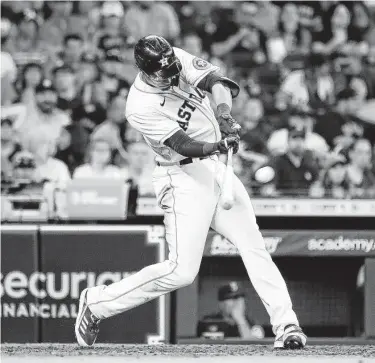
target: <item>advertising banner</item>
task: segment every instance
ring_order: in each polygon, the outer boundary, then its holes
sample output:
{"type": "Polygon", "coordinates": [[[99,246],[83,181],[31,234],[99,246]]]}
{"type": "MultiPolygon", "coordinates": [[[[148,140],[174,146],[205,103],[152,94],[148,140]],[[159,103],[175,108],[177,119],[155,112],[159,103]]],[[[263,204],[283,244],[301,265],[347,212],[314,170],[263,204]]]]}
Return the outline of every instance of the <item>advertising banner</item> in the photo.
{"type": "MultiPolygon", "coordinates": [[[[79,293],[87,286],[101,285],[119,281],[123,278],[136,272],[144,267],[164,260],[164,229],[159,227],[139,226],[69,226],[63,227],[41,226],[41,272],[40,279],[43,283],[40,292],[47,314],[41,318],[42,342],[75,342],[73,328],[78,308],[79,293]]],[[[101,322],[98,342],[125,343],[155,343],[166,340],[165,321],[165,296],[124,313],[101,322]]]]}
{"type": "MultiPolygon", "coordinates": [[[[39,246],[38,251],[30,235],[24,236],[19,233],[14,235],[2,233],[2,336],[4,341],[21,342],[58,342],[62,343],[75,342],[74,325],[78,310],[78,300],[81,292],[84,288],[96,285],[108,285],[134,273],[146,266],[165,260],[164,228],[160,227],[142,226],[47,226],[39,226],[39,246]]],[[[101,321],[98,342],[125,343],[144,343],[155,344],[168,340],[166,303],[168,299],[164,296],[113,318],[101,321]]],[[[16,230],[23,227],[14,226],[16,230]]]]}
{"type": "Polygon", "coordinates": [[[38,269],[38,255],[37,234],[38,226],[14,226],[1,226],[1,323],[1,342],[16,342],[20,343],[29,342],[38,342],[39,327],[38,320],[38,309],[37,298],[30,292],[35,290],[34,282],[28,278],[32,273],[38,269]]]}
{"type": "MultiPolygon", "coordinates": [[[[375,257],[375,230],[371,231],[316,231],[312,230],[306,231],[293,231],[267,230],[262,232],[265,241],[266,247],[270,254],[276,256],[316,256],[327,257],[329,256],[346,257],[350,256],[375,257]]],[[[204,253],[205,256],[234,256],[238,255],[237,249],[231,242],[214,232],[210,232],[207,241],[204,253]]]]}
{"type": "Polygon", "coordinates": [[[66,192],[67,204],[67,218],[73,220],[122,220],[126,219],[129,185],[125,184],[122,180],[110,179],[76,179],[69,185],[66,192]]]}

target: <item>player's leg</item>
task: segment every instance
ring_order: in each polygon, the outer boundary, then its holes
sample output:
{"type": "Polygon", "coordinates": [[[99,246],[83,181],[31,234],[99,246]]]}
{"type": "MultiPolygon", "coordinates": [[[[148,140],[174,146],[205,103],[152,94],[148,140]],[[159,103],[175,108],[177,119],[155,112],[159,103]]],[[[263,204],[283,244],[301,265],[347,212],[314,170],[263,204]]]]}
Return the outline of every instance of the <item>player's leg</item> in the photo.
{"type": "MultiPolygon", "coordinates": [[[[298,326],[298,319],[292,307],[292,303],[284,280],[280,272],[265,247],[264,241],[256,221],[255,215],[246,189],[237,177],[234,177],[234,183],[235,203],[232,209],[226,210],[218,206],[212,222],[212,228],[226,238],[238,248],[249,276],[256,291],[260,297],[266,309],[269,314],[274,333],[278,336],[283,329],[288,325],[298,326]]],[[[223,173],[221,164],[218,172],[223,173]]]]}
{"type": "MultiPolygon", "coordinates": [[[[169,170],[165,168],[155,178],[154,184],[158,196],[158,200],[165,213],[164,222],[166,230],[166,239],[169,249],[169,256],[167,261],[146,267],[137,273],[117,282],[107,286],[98,286],[84,290],[80,303],[80,310],[77,318],[76,329],[77,339],[80,345],[92,345],[98,333],[95,320],[107,318],[128,310],[192,282],[199,271],[200,264],[207,235],[215,208],[216,198],[211,187],[215,181],[205,178],[201,171],[196,177],[193,172],[189,174],[176,167],[169,170]],[[85,326],[87,320],[92,324],[94,333],[90,335],[85,326]],[[82,334],[83,329],[87,334],[82,334]]],[[[196,170],[200,167],[192,167],[191,170],[196,170]]]]}

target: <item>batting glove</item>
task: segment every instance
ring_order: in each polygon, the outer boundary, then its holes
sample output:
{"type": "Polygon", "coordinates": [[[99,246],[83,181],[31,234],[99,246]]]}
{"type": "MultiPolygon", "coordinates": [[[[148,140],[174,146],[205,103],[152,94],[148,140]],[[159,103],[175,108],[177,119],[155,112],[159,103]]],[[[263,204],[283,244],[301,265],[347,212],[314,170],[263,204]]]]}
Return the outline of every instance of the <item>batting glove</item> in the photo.
{"type": "Polygon", "coordinates": [[[218,143],[218,148],[219,152],[223,154],[227,154],[229,149],[229,148],[233,148],[233,154],[235,154],[238,152],[240,137],[236,134],[231,134],[219,142],[218,143]]]}

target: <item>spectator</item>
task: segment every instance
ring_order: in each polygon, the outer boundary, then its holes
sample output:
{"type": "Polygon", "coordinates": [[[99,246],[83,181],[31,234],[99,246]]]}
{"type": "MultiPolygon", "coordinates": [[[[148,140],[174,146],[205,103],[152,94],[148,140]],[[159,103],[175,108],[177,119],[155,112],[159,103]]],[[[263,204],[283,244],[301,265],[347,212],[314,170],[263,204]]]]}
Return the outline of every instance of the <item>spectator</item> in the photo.
{"type": "Polygon", "coordinates": [[[13,127],[13,121],[8,118],[2,118],[1,121],[1,166],[2,180],[11,180],[13,170],[12,169],[12,165],[14,157],[17,153],[21,151],[21,146],[16,142],[15,135],[13,127]]]}
{"type": "Polygon", "coordinates": [[[228,284],[221,286],[218,291],[219,312],[205,316],[198,324],[197,329],[197,336],[214,339],[227,338],[258,339],[264,338],[264,330],[262,326],[255,324],[254,320],[249,317],[246,308],[244,292],[239,287],[238,283],[233,281],[228,284]]]}
{"type": "Polygon", "coordinates": [[[288,139],[288,130],[296,128],[300,130],[302,129],[306,131],[305,140],[305,145],[306,149],[312,151],[315,155],[320,156],[328,152],[329,148],[326,142],[323,137],[313,131],[314,127],[315,120],[307,113],[294,111],[288,118],[288,126],[279,130],[273,132],[268,140],[267,145],[269,152],[274,155],[283,154],[287,151],[289,142],[288,139]]]}
{"type": "Polygon", "coordinates": [[[84,51],[84,41],[81,35],[79,34],[70,33],[64,37],[63,44],[63,51],[59,53],[60,62],[70,67],[76,72],[80,68],[80,64],[84,51]]]}
{"type": "Polygon", "coordinates": [[[260,154],[267,155],[268,153],[267,145],[267,141],[271,133],[272,128],[264,117],[264,110],[263,105],[260,99],[256,98],[251,98],[245,105],[243,110],[243,114],[241,120],[242,130],[241,141],[243,142],[243,146],[242,151],[249,151],[260,154]]]}
{"type": "Polygon", "coordinates": [[[311,40],[311,36],[308,30],[300,24],[299,19],[299,14],[297,4],[293,3],[287,3],[281,8],[280,18],[278,26],[278,30],[281,38],[283,42],[286,53],[296,53],[294,52],[306,53],[310,46],[311,40]]]}
{"type": "Polygon", "coordinates": [[[45,22],[41,29],[41,39],[47,44],[53,54],[54,53],[59,52],[63,44],[64,37],[70,32],[75,32],[75,24],[77,19],[71,16],[73,4],[71,1],[48,1],[47,5],[51,13],[50,17],[45,22]]]}
{"type": "Polygon", "coordinates": [[[42,81],[44,77],[43,67],[38,63],[29,63],[24,66],[22,71],[21,78],[19,84],[19,98],[22,103],[27,104],[35,104],[36,100],[36,88],[42,81]]]}
{"type": "Polygon", "coordinates": [[[322,197],[340,199],[346,199],[348,195],[348,185],[345,178],[346,174],[346,158],[342,156],[335,161],[321,174],[321,178],[315,183],[313,185],[310,190],[310,196],[316,198],[320,198],[322,197]]]}
{"type": "Polygon", "coordinates": [[[102,27],[97,34],[95,42],[97,47],[102,53],[104,55],[110,50],[114,48],[119,49],[122,45],[124,41],[125,35],[122,28],[122,22],[124,15],[124,9],[122,5],[119,1],[108,1],[103,3],[102,8],[101,6],[102,27]]]}
{"type": "Polygon", "coordinates": [[[53,73],[54,85],[56,89],[58,97],[57,100],[57,107],[71,117],[73,121],[77,121],[80,119],[80,115],[77,114],[77,110],[82,109],[82,101],[77,89],[76,84],[76,76],[74,71],[69,65],[65,64],[60,64],[53,69],[53,73]]]}
{"type": "Polygon", "coordinates": [[[9,35],[11,31],[12,24],[8,19],[1,17],[1,65],[0,69],[1,73],[1,105],[7,105],[11,103],[15,97],[15,91],[13,85],[17,77],[17,68],[12,56],[8,51],[5,51],[9,38],[9,35]]]}
{"type": "Polygon", "coordinates": [[[294,105],[292,106],[304,107],[308,106],[314,109],[324,108],[334,103],[334,98],[335,88],[333,79],[330,73],[330,65],[326,57],[322,55],[313,53],[306,58],[304,70],[297,70],[290,73],[281,84],[279,97],[285,97],[288,103],[294,105]]]}
{"type": "Polygon", "coordinates": [[[121,62],[122,60],[118,50],[112,50],[107,53],[104,60],[101,64],[101,70],[99,82],[95,83],[95,88],[96,96],[102,107],[107,108],[110,99],[121,93],[122,97],[126,97],[129,91],[130,86],[128,82],[121,78],[123,77],[119,74],[121,69],[121,62]]]}
{"type": "Polygon", "coordinates": [[[349,162],[346,173],[346,177],[349,187],[349,193],[352,198],[375,198],[375,176],[372,171],[372,154],[371,145],[369,141],[365,139],[359,139],[354,142],[349,151],[349,162]]]}
{"type": "Polygon", "coordinates": [[[135,40],[150,34],[155,34],[161,36],[174,43],[180,34],[180,26],[178,17],[172,6],[166,2],[137,1],[132,3],[128,8],[125,15],[124,22],[127,34],[131,35],[135,40]]]}
{"type": "Polygon", "coordinates": [[[44,137],[36,137],[31,140],[29,150],[33,153],[35,160],[36,166],[34,178],[35,182],[47,181],[51,182],[55,185],[61,187],[65,187],[71,178],[67,165],[62,161],[57,159],[53,156],[56,152],[56,143],[48,138],[44,137]]]}
{"type": "Polygon", "coordinates": [[[126,181],[130,184],[133,189],[136,188],[137,190],[137,195],[150,195],[154,196],[155,194],[154,189],[152,183],[152,175],[154,163],[149,147],[145,142],[133,142],[128,145],[127,150],[128,156],[126,165],[122,168],[122,172],[126,181]]]}
{"type": "Polygon", "coordinates": [[[125,150],[126,146],[126,133],[127,125],[125,117],[126,98],[125,98],[120,95],[116,95],[111,101],[108,109],[107,120],[95,128],[91,136],[92,140],[99,139],[105,140],[109,144],[112,149],[117,151],[121,156],[126,158],[126,154],[125,150]]]}
{"type": "Polygon", "coordinates": [[[41,40],[39,36],[40,22],[35,12],[29,10],[24,12],[15,28],[15,32],[9,40],[7,47],[13,58],[17,66],[21,68],[28,63],[38,63],[43,64],[47,62],[49,58],[49,50],[41,40]]]}
{"type": "Polygon", "coordinates": [[[288,148],[286,154],[281,155],[276,157],[274,161],[275,175],[274,185],[278,193],[284,195],[289,195],[308,196],[310,187],[317,179],[319,175],[319,168],[310,151],[306,149],[306,133],[302,130],[295,129],[288,132],[288,148]]]}
{"type": "Polygon", "coordinates": [[[212,54],[220,58],[225,57],[229,54],[232,62],[234,66],[239,67],[247,68],[252,65],[261,64],[266,61],[266,38],[265,34],[253,25],[258,10],[257,3],[236,2],[235,20],[225,20],[218,24],[217,30],[213,35],[214,42],[212,45],[212,54]]]}
{"type": "Polygon", "coordinates": [[[69,117],[61,111],[56,108],[57,98],[56,91],[50,80],[45,79],[35,88],[35,104],[23,105],[22,104],[11,106],[3,110],[4,116],[14,117],[15,119],[14,127],[17,133],[17,136],[23,148],[28,149],[30,140],[35,137],[48,137],[51,141],[55,142],[59,136],[62,128],[71,122],[69,117]]]}
{"type": "Polygon", "coordinates": [[[60,137],[57,139],[55,158],[63,162],[67,165],[70,173],[72,175],[75,168],[79,165],[82,158],[80,154],[77,155],[77,152],[75,152],[72,141],[72,131],[73,125],[69,125],[61,129],[60,137]]]}
{"type": "Polygon", "coordinates": [[[368,52],[368,48],[369,46],[368,41],[371,40],[368,36],[372,35],[371,30],[371,15],[366,5],[361,1],[356,1],[351,4],[352,18],[351,24],[349,25],[348,32],[348,37],[350,44],[352,48],[352,53],[356,55],[366,55],[368,52]]]}
{"type": "Polygon", "coordinates": [[[107,141],[98,139],[91,141],[88,151],[88,158],[87,163],[76,168],[73,175],[73,179],[82,178],[110,178],[121,179],[121,174],[119,168],[116,166],[111,164],[112,160],[112,149],[107,141]]]}
{"type": "Polygon", "coordinates": [[[351,16],[349,10],[344,4],[341,3],[336,5],[333,11],[328,28],[324,27],[320,32],[313,33],[313,42],[312,46],[314,52],[322,53],[327,55],[337,51],[343,52],[348,50],[348,41],[349,37],[348,30],[351,20],[351,16]]]}

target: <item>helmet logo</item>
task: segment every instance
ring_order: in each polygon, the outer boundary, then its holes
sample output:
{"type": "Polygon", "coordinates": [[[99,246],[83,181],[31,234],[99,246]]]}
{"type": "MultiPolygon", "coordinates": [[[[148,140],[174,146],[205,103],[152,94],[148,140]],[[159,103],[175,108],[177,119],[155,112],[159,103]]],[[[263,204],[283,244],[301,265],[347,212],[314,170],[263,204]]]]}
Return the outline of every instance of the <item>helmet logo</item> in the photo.
{"type": "Polygon", "coordinates": [[[166,67],[167,65],[168,67],[169,61],[167,57],[163,57],[160,61],[159,59],[159,63],[161,64],[162,68],[166,67]]]}

